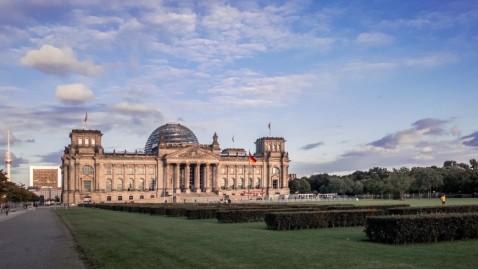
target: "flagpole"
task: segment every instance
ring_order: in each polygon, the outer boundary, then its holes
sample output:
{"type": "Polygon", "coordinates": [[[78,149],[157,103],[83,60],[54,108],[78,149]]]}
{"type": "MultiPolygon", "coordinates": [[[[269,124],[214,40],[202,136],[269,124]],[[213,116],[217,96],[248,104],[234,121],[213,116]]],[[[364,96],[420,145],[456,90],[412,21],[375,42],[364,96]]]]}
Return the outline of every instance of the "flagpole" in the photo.
{"type": "Polygon", "coordinates": [[[84,122],[85,122],[85,129],[88,129],[87,125],[88,127],[87,119],[88,121],[88,115],[86,111],[84,122]]]}

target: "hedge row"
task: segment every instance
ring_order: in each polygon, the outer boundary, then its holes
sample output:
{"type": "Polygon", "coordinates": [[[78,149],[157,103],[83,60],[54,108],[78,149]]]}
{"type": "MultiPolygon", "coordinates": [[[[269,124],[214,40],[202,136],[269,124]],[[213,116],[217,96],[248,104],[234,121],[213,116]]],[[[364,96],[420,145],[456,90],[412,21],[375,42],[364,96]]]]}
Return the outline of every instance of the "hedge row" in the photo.
{"type": "Polygon", "coordinates": [[[244,209],[244,208],[232,210],[220,210],[216,212],[216,217],[220,223],[233,223],[254,222],[258,222],[263,221],[266,213],[277,212],[285,212],[308,211],[326,211],[332,208],[334,209],[338,207],[347,210],[352,206],[350,205],[338,205],[306,205],[295,205],[291,206],[285,205],[267,208],[261,207],[244,209]]]}
{"type": "Polygon", "coordinates": [[[411,215],[403,215],[372,217],[368,218],[365,225],[365,232],[368,238],[372,241],[383,243],[400,245],[401,244],[426,243],[442,241],[448,241],[470,239],[474,239],[478,238],[478,213],[467,213],[463,214],[450,213],[446,214],[433,214],[411,215]]]}
{"type": "Polygon", "coordinates": [[[411,205],[385,205],[357,206],[345,204],[346,205],[303,205],[285,206],[267,209],[262,208],[256,209],[247,209],[228,211],[217,211],[216,217],[220,223],[229,223],[252,222],[256,222],[264,220],[265,213],[275,212],[279,212],[302,211],[337,211],[378,210],[384,212],[385,215],[390,208],[399,207],[405,207],[411,205]]]}
{"type": "Polygon", "coordinates": [[[405,215],[426,214],[449,213],[478,213],[478,205],[458,205],[456,206],[438,206],[418,207],[414,207],[392,208],[388,210],[388,213],[392,215],[405,215]]]}
{"type": "Polygon", "coordinates": [[[265,222],[269,230],[288,230],[309,229],[339,227],[364,226],[367,217],[371,216],[384,215],[383,211],[379,210],[369,209],[367,210],[350,210],[328,211],[298,212],[273,212],[265,214],[265,222]]]}

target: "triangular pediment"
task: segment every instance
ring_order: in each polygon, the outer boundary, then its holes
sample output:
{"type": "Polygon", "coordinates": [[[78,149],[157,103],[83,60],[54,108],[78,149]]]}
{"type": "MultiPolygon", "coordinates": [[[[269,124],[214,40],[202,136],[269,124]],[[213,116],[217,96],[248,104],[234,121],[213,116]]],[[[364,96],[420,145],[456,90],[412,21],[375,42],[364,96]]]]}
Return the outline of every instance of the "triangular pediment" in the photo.
{"type": "Polygon", "coordinates": [[[185,159],[204,160],[211,160],[218,161],[220,157],[220,156],[213,154],[213,153],[198,146],[192,146],[173,152],[169,153],[164,157],[168,160],[181,160],[185,159]]]}

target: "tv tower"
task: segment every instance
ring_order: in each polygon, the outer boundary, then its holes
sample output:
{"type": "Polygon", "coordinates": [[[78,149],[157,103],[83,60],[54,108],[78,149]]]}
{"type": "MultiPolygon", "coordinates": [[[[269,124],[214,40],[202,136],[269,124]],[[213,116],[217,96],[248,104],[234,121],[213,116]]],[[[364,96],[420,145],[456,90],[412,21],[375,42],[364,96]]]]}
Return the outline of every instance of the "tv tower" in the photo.
{"type": "Polygon", "coordinates": [[[8,129],[7,136],[7,149],[5,157],[5,162],[7,170],[7,172],[6,176],[8,180],[8,181],[12,182],[10,170],[12,161],[10,149],[10,132],[8,129]]]}

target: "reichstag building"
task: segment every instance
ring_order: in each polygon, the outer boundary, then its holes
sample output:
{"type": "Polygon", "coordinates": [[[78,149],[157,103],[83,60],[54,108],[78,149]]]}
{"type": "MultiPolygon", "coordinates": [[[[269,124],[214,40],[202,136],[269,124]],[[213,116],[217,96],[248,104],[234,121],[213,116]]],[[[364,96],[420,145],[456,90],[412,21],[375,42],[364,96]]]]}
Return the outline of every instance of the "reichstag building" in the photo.
{"type": "Polygon", "coordinates": [[[64,203],[73,204],[86,202],[103,203],[114,203],[211,202],[220,201],[226,198],[232,200],[253,200],[289,194],[288,182],[289,178],[289,161],[288,154],[285,150],[285,139],[281,137],[263,137],[256,140],[256,149],[254,153],[250,153],[241,148],[229,148],[221,149],[216,132],[213,136],[211,144],[199,144],[195,134],[188,127],[175,123],[168,123],[154,130],[148,138],[143,152],[104,152],[102,145],[103,133],[99,130],[75,129],[70,132],[71,143],[65,148],[62,158],[62,198],[64,203]]]}

